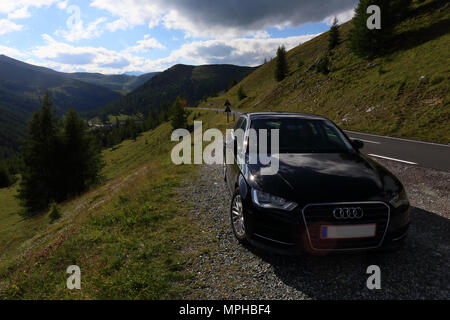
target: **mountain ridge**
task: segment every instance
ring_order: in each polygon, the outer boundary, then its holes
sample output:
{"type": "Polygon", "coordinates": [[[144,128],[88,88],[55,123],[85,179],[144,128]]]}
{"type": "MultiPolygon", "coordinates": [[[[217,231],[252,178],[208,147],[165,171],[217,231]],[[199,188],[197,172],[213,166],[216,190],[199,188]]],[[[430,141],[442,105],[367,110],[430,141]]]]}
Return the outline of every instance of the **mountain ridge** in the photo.
{"type": "Polygon", "coordinates": [[[229,64],[214,64],[197,66],[181,64],[177,64],[152,78],[132,92],[126,95],[106,106],[101,111],[102,115],[117,114],[123,113],[131,115],[140,113],[147,114],[154,109],[159,109],[163,103],[171,104],[180,95],[184,97],[190,106],[197,103],[206,96],[215,94],[227,89],[235,82],[237,83],[250,73],[257,69],[253,67],[237,66],[229,64]]]}

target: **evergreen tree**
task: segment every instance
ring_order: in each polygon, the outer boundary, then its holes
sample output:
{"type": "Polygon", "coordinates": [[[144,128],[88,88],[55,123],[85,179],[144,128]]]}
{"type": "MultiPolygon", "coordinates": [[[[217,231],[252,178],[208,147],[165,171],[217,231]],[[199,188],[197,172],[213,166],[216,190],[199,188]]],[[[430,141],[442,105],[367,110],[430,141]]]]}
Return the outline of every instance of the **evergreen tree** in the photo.
{"type": "Polygon", "coordinates": [[[277,54],[275,68],[275,79],[279,82],[283,80],[287,75],[289,71],[288,70],[287,60],[286,55],[286,51],[284,46],[278,47],[277,54]]]}
{"type": "Polygon", "coordinates": [[[350,32],[349,40],[349,45],[352,51],[358,56],[371,59],[384,53],[385,53],[389,46],[389,42],[392,38],[394,25],[405,17],[408,11],[411,0],[361,0],[355,10],[355,15],[352,21],[353,23],[353,28],[350,32]],[[371,5],[377,5],[381,11],[381,29],[374,29],[372,30],[367,27],[367,20],[371,14],[367,14],[367,8],[371,5]]]}
{"type": "Polygon", "coordinates": [[[39,111],[34,114],[29,126],[28,140],[23,152],[23,164],[22,177],[18,192],[18,196],[22,201],[24,207],[31,213],[46,209],[49,203],[53,200],[59,200],[54,198],[58,192],[59,164],[56,155],[61,154],[58,138],[58,121],[52,109],[52,102],[48,91],[42,99],[42,105],[39,111]]]}
{"type": "Polygon", "coordinates": [[[174,129],[185,128],[185,130],[188,126],[187,121],[188,113],[185,108],[186,102],[183,98],[179,96],[177,98],[170,111],[171,116],[170,117],[171,124],[174,129]]]}
{"type": "Polygon", "coordinates": [[[62,125],[53,113],[51,99],[48,93],[43,97],[41,109],[34,114],[29,126],[29,136],[23,154],[23,162],[22,177],[19,188],[18,196],[22,201],[23,206],[27,209],[29,215],[47,209],[49,204],[54,201],[59,202],[64,200],[85,190],[98,180],[100,171],[102,167],[102,161],[93,136],[88,132],[84,121],[73,110],[69,110],[62,125]]]}
{"type": "Polygon", "coordinates": [[[64,119],[62,134],[62,140],[64,152],[62,176],[60,183],[64,185],[63,193],[60,198],[76,195],[84,191],[99,180],[101,169],[103,165],[99,151],[95,143],[94,137],[88,132],[85,123],[74,110],[69,110],[64,119]]]}
{"type": "Polygon", "coordinates": [[[331,50],[332,50],[339,45],[340,41],[340,35],[339,30],[338,19],[335,17],[332,25],[329,32],[329,36],[328,49],[331,50]]]}

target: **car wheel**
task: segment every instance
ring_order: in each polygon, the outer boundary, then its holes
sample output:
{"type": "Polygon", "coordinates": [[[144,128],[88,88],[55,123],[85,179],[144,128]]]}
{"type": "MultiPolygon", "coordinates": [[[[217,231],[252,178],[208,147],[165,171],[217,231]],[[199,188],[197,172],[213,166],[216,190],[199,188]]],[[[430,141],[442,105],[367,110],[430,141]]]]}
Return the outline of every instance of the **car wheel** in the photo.
{"type": "Polygon", "coordinates": [[[230,213],[231,223],[232,229],[235,236],[239,242],[244,243],[246,242],[246,236],[244,216],[244,212],[241,194],[240,195],[239,189],[236,189],[232,197],[230,213]]]}

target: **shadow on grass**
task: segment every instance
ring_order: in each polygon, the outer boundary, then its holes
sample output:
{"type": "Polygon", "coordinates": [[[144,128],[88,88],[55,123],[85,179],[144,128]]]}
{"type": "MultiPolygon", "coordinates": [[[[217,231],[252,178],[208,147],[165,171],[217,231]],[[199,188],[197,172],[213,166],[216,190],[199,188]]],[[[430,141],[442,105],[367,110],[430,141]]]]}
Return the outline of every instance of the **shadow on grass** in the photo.
{"type": "Polygon", "coordinates": [[[273,255],[252,250],[256,254],[272,265],[274,272],[281,281],[313,299],[450,299],[450,220],[433,213],[417,208],[412,208],[412,223],[405,246],[397,251],[334,255],[318,257],[309,255],[295,256],[287,256],[273,255]],[[367,289],[366,283],[369,276],[366,272],[369,265],[378,265],[381,269],[381,290],[371,290],[367,289]]]}
{"type": "Polygon", "coordinates": [[[403,32],[394,36],[391,40],[392,48],[386,53],[392,53],[396,51],[404,50],[408,50],[420,45],[424,43],[438,38],[450,32],[450,20],[442,20],[427,27],[408,31],[403,32]]]}

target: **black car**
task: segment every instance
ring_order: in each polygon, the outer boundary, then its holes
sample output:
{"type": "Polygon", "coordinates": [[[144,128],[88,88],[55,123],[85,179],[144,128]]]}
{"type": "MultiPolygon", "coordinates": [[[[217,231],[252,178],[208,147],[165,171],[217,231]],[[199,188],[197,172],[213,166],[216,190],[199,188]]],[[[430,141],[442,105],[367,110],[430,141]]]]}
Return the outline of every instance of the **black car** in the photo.
{"type": "Polygon", "coordinates": [[[360,152],[364,142],[357,140],[352,140],[330,120],[322,116],[292,113],[248,113],[241,116],[234,127],[235,131],[242,129],[245,135],[233,135],[225,142],[224,155],[232,153],[233,163],[224,164],[224,176],[232,196],[230,212],[233,232],[239,241],[283,253],[298,253],[304,251],[315,253],[327,253],[337,251],[371,250],[385,247],[390,244],[399,243],[405,238],[410,222],[410,205],[404,188],[399,180],[385,168],[360,152]],[[279,166],[277,173],[272,175],[262,175],[262,169],[268,165],[249,160],[254,150],[258,150],[259,140],[250,141],[252,128],[257,132],[261,129],[269,130],[268,140],[270,143],[270,129],[279,129],[279,153],[265,155],[278,158],[279,166]]]}

